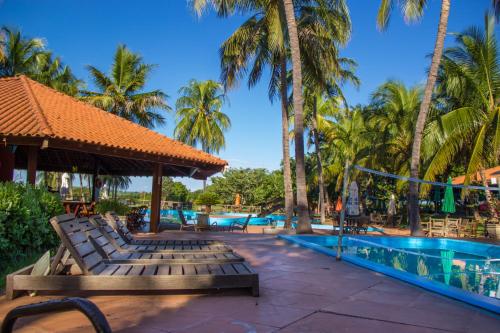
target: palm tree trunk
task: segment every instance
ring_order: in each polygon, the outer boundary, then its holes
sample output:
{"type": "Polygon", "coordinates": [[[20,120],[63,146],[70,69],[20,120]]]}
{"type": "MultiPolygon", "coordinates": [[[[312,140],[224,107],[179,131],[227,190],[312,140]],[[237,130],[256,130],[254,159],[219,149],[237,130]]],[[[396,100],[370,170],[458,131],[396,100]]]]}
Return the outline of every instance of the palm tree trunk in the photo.
{"type": "MultiPolygon", "coordinates": [[[[450,5],[450,0],[442,0],[440,18],[435,46],[430,70],[428,76],[423,99],[419,112],[416,125],[412,150],[410,175],[414,178],[418,178],[419,174],[420,154],[422,137],[425,124],[430,105],[440,63],[443,51],[445,35],[446,35],[450,5]]],[[[414,182],[410,182],[409,187],[409,219],[411,235],[421,235],[418,198],[419,194],[418,183],[414,182]]]]}
{"type": "Polygon", "coordinates": [[[293,91],[294,121],[295,147],[296,171],[297,203],[298,219],[298,224],[296,229],[297,233],[312,233],[309,215],[305,171],[305,165],[303,127],[303,108],[302,85],[301,59],[297,27],[295,17],[293,0],[284,0],[284,5],[290,44],[292,63],[293,91]]]}
{"type": "Polygon", "coordinates": [[[281,70],[280,75],[281,110],[282,122],[283,169],[285,202],[285,222],[284,229],[291,229],[291,223],[293,215],[293,194],[290,159],[289,134],[289,127],[287,97],[288,99],[287,88],[287,78],[286,57],[282,54],[280,61],[281,70]]]}
{"type": "Polygon", "coordinates": [[[320,210],[320,220],[321,224],[325,224],[325,202],[326,204],[325,195],[325,188],[323,174],[322,162],[320,149],[318,128],[317,117],[317,98],[315,95],[313,105],[312,126],[313,138],[315,146],[315,150],[317,162],[318,175],[319,197],[318,201],[320,210]]]}
{"type": "MultiPolygon", "coordinates": [[[[485,190],[485,194],[486,202],[488,206],[488,210],[490,215],[492,219],[498,219],[498,215],[495,209],[494,201],[490,190],[485,190]]],[[[484,187],[488,187],[489,186],[486,175],[483,167],[479,172],[479,174],[481,178],[482,183],[484,187]]]]}

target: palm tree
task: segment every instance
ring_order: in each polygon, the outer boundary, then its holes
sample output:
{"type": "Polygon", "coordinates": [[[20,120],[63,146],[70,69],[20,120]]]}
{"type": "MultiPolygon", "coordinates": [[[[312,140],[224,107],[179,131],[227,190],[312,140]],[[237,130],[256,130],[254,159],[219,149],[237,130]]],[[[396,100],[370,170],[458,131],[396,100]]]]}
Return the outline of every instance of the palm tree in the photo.
{"type": "Polygon", "coordinates": [[[0,77],[16,76],[21,74],[26,75],[39,82],[69,95],[75,96],[77,94],[82,82],[75,78],[68,66],[62,64],[60,58],[56,57],[54,58],[51,52],[47,51],[42,40],[38,38],[27,38],[23,36],[19,30],[11,29],[3,27],[0,32],[0,77]]]}
{"type": "MultiPolygon", "coordinates": [[[[494,17],[490,16],[486,18],[484,32],[480,28],[472,27],[456,35],[456,46],[445,49],[438,79],[438,96],[443,98],[443,115],[427,125],[424,141],[430,156],[430,161],[424,177],[433,180],[439,175],[444,173],[454,161],[463,156],[467,156],[466,175],[466,185],[471,182],[470,176],[478,172],[483,176],[485,168],[498,164],[500,152],[500,63],[498,46],[494,30],[495,24],[494,17]]],[[[491,194],[487,191],[486,195],[491,215],[497,217],[492,204],[491,194]]],[[[486,178],[481,176],[484,185],[487,186],[486,178]]]]}
{"type": "Polygon", "coordinates": [[[296,174],[297,200],[298,223],[296,229],[297,233],[312,233],[309,215],[308,206],[306,180],[305,173],[305,162],[303,112],[302,81],[302,67],[299,40],[294,7],[293,0],[283,0],[287,25],[289,38],[292,64],[292,80],[294,119],[296,174]]]}
{"type": "Polygon", "coordinates": [[[97,107],[119,116],[137,123],[143,126],[151,128],[165,123],[165,118],[155,110],[159,109],[169,111],[170,109],[166,102],[167,95],[160,90],[155,90],[147,92],[143,91],[149,76],[154,67],[153,65],[145,64],[140,55],[133,53],[123,45],[119,45],[114,56],[114,60],[111,69],[111,74],[109,77],[94,66],[86,66],[98,91],[82,91],[83,96],[82,100],[90,103],[97,107]]]}
{"type": "MultiPolygon", "coordinates": [[[[221,109],[226,99],[222,84],[211,80],[201,81],[191,80],[187,86],[183,87],[179,90],[180,97],[176,101],[176,126],[174,130],[174,134],[175,138],[187,144],[194,146],[200,144],[203,151],[210,153],[218,153],[221,149],[225,147],[225,139],[224,132],[230,128],[231,123],[229,117],[221,111],[221,109]]],[[[206,180],[204,180],[204,189],[206,186],[206,180]]]]}
{"type": "Polygon", "coordinates": [[[0,31],[0,77],[9,77],[21,74],[29,75],[36,71],[38,61],[39,63],[45,55],[44,42],[38,38],[24,38],[19,30],[2,27],[0,31]]]}
{"type": "Polygon", "coordinates": [[[176,113],[177,123],[174,132],[176,139],[193,146],[200,144],[203,151],[210,153],[218,153],[221,149],[225,147],[225,141],[224,132],[228,130],[231,124],[228,116],[221,111],[226,98],[221,84],[212,80],[202,81],[191,80],[187,86],[183,87],[179,90],[180,97],[176,101],[176,113]]]}
{"type": "MultiPolygon", "coordinates": [[[[420,154],[423,132],[431,102],[433,92],[437,77],[438,70],[444,46],[444,41],[446,33],[450,8],[450,0],[441,0],[441,6],[440,17],[437,36],[434,48],[431,65],[428,75],[423,98],[416,123],[412,148],[412,153],[410,169],[410,176],[414,178],[419,178],[420,154]]],[[[421,235],[418,198],[419,195],[418,184],[415,182],[410,182],[409,187],[409,218],[411,235],[421,235]]],[[[406,20],[413,20],[418,19],[423,15],[423,11],[427,3],[427,0],[406,0],[397,2],[402,5],[402,11],[406,20]]],[[[389,21],[391,10],[397,0],[382,0],[377,17],[377,24],[381,29],[385,29],[389,21]]]]}
{"type": "Polygon", "coordinates": [[[410,172],[411,149],[415,124],[422,99],[423,89],[419,86],[407,87],[400,81],[390,80],[378,87],[372,96],[369,108],[370,112],[367,116],[367,125],[374,134],[373,148],[375,152],[372,162],[377,164],[379,169],[392,173],[402,175],[409,176],[410,172]]]}

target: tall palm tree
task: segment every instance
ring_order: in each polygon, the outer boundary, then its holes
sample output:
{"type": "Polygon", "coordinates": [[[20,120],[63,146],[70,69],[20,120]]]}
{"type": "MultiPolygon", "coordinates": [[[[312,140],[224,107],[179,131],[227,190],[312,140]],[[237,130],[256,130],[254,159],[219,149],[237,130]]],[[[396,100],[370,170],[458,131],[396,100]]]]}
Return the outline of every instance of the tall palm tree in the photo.
{"type": "MultiPolygon", "coordinates": [[[[174,130],[174,134],[175,138],[187,144],[194,146],[201,145],[202,150],[209,153],[218,153],[221,149],[225,147],[225,139],[224,132],[230,128],[231,124],[229,117],[224,113],[221,110],[226,98],[222,84],[212,80],[202,81],[191,80],[187,86],[183,87],[179,90],[180,97],[176,101],[176,126],[174,130]]],[[[203,180],[203,188],[206,188],[206,180],[203,180]]]]}
{"type": "MultiPolygon", "coordinates": [[[[416,123],[412,148],[412,153],[410,169],[410,176],[414,178],[419,178],[420,154],[423,132],[430,106],[433,92],[437,77],[438,70],[442,55],[447,28],[450,8],[450,0],[441,0],[441,7],[438,31],[433,53],[431,65],[428,75],[423,98],[416,123]]],[[[377,24],[381,29],[385,29],[389,21],[391,10],[397,2],[401,6],[403,14],[406,20],[413,20],[418,19],[423,15],[423,11],[427,3],[427,0],[405,0],[401,1],[393,0],[381,0],[381,4],[377,18],[377,24]]],[[[418,202],[419,193],[418,184],[415,182],[410,182],[409,187],[409,218],[411,235],[419,235],[422,233],[420,229],[419,207],[418,202]]]]}
{"type": "Polygon", "coordinates": [[[202,150],[209,153],[218,153],[221,149],[225,147],[225,141],[224,132],[230,128],[231,123],[229,117],[221,111],[225,98],[223,87],[220,83],[211,80],[201,81],[191,80],[187,86],[183,87],[179,91],[180,96],[176,101],[176,115],[177,123],[174,132],[176,139],[193,146],[200,145],[202,150]]]}
{"type": "MultiPolygon", "coordinates": [[[[287,95],[288,91],[287,64],[290,56],[288,32],[284,10],[283,0],[221,1],[214,1],[210,2],[219,16],[227,16],[235,10],[251,12],[252,16],[226,40],[221,49],[222,67],[222,77],[226,87],[231,87],[248,72],[248,83],[250,87],[256,84],[260,78],[264,69],[269,66],[271,70],[271,80],[269,86],[269,96],[272,101],[278,94],[281,100],[283,152],[285,187],[285,208],[288,224],[291,219],[293,203],[289,161],[288,114],[287,95]]],[[[297,24],[300,32],[300,47],[305,55],[303,62],[305,73],[305,81],[312,80],[325,80],[330,79],[329,74],[339,68],[338,59],[337,44],[344,44],[350,37],[350,21],[347,9],[343,0],[326,2],[322,1],[302,0],[297,3],[297,9],[300,13],[297,24]]],[[[193,7],[199,14],[210,1],[205,0],[192,0],[193,7]]]]}
{"type": "Polygon", "coordinates": [[[119,45],[116,51],[109,76],[93,66],[86,66],[96,87],[97,91],[83,91],[83,100],[95,106],[146,127],[154,127],[165,123],[165,118],[156,110],[162,110],[169,111],[170,109],[166,102],[167,95],[160,90],[156,90],[145,92],[143,91],[146,84],[147,80],[155,65],[145,64],[140,55],[132,52],[123,45],[119,45]]]}
{"type": "Polygon", "coordinates": [[[309,216],[305,170],[304,130],[303,121],[302,71],[302,67],[299,40],[293,0],[283,0],[290,44],[292,67],[292,85],[293,95],[295,146],[296,174],[297,201],[298,223],[296,229],[297,233],[312,233],[309,216]]]}
{"type": "Polygon", "coordinates": [[[73,74],[69,66],[63,64],[59,57],[54,58],[51,52],[45,52],[39,59],[33,72],[29,74],[31,78],[52,88],[71,96],[77,96],[82,85],[84,82],[76,78],[73,74]]]}
{"type": "MultiPolygon", "coordinates": [[[[444,173],[450,165],[460,156],[467,156],[468,161],[466,167],[466,184],[470,183],[472,175],[478,172],[483,175],[484,169],[498,164],[500,157],[500,62],[498,45],[494,30],[495,26],[494,16],[486,17],[484,30],[474,27],[469,28],[456,36],[456,46],[447,48],[444,53],[438,79],[438,95],[443,96],[443,115],[432,122],[426,127],[425,146],[431,158],[424,178],[433,180],[436,176],[444,173]]],[[[489,205],[491,215],[497,217],[492,204],[491,194],[487,191],[486,195],[489,205]]],[[[481,176],[484,185],[488,186],[485,177],[481,176]]]]}

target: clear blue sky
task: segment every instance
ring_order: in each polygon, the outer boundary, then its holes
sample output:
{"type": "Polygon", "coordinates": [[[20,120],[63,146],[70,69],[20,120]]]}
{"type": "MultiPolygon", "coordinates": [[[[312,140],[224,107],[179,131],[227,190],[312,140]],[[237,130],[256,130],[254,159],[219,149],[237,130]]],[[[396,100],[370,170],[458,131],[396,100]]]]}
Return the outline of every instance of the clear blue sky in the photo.
{"type": "MultiPolygon", "coordinates": [[[[0,24],[20,28],[25,35],[32,37],[43,37],[50,49],[72,68],[79,78],[90,80],[84,66],[91,64],[103,70],[108,70],[117,44],[126,44],[132,51],[141,53],[145,62],[158,65],[151,78],[148,89],[161,89],[169,95],[169,104],[174,107],[178,89],[192,78],[200,80],[218,79],[220,75],[218,49],[221,44],[245,19],[241,15],[222,20],[209,13],[199,20],[188,7],[186,0],[12,0],[0,0],[0,24]]],[[[407,26],[398,12],[394,12],[389,29],[382,34],[376,29],[375,20],[379,0],[348,0],[353,26],[352,39],[342,54],[356,60],[359,65],[357,73],[363,85],[357,90],[349,86],[344,89],[350,104],[366,103],[375,88],[389,78],[401,80],[408,84],[417,84],[425,82],[425,74],[430,61],[426,56],[432,51],[434,45],[440,6],[440,0],[430,0],[423,21],[407,26]]],[[[228,161],[232,167],[261,167],[269,169],[279,168],[281,158],[280,117],[279,104],[271,104],[266,96],[268,79],[267,74],[256,88],[248,90],[245,83],[229,93],[230,104],[223,109],[232,119],[232,128],[226,135],[227,147],[219,155],[228,161]]],[[[471,25],[483,25],[485,12],[489,7],[492,0],[454,0],[452,4],[448,32],[458,32],[471,25]]],[[[150,190],[151,180],[145,177],[135,179],[131,190],[150,190]]],[[[173,114],[168,114],[166,127],[156,129],[170,137],[175,124],[173,114]]],[[[201,188],[201,181],[183,180],[192,189],[201,188]]],[[[446,43],[450,46],[454,37],[448,36],[446,43]]]]}

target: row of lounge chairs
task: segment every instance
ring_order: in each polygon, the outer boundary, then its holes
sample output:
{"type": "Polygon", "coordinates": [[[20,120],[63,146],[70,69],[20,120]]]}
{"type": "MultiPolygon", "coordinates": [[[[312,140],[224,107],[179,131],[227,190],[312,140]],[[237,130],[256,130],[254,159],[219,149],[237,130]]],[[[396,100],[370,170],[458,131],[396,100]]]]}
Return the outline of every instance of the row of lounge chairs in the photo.
{"type": "Polygon", "coordinates": [[[219,225],[215,222],[206,225],[194,224],[189,224],[182,210],[178,210],[178,214],[181,222],[180,230],[195,231],[201,231],[205,230],[212,231],[226,231],[231,232],[235,231],[248,232],[248,225],[250,220],[252,216],[251,214],[248,215],[243,223],[236,222],[232,222],[229,226],[223,226],[219,225]]]}
{"type": "Polygon", "coordinates": [[[40,270],[31,265],[7,276],[6,296],[11,299],[25,291],[110,291],[189,290],[235,288],[248,288],[254,296],[259,296],[259,283],[258,276],[242,257],[233,252],[229,246],[221,242],[210,240],[166,240],[138,239],[133,236],[122,221],[114,213],[106,213],[105,217],[98,215],[76,218],[72,213],[51,218],[50,222],[62,242],[48,269],[48,274],[37,274],[40,270]]]}

